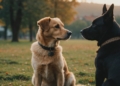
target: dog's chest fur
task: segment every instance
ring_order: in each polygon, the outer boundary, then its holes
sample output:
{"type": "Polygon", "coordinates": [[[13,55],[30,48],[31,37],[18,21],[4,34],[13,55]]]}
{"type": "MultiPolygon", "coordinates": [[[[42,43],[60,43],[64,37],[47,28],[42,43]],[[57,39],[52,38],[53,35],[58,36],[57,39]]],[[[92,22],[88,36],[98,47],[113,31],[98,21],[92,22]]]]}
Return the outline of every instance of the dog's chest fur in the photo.
{"type": "Polygon", "coordinates": [[[62,47],[60,46],[58,46],[54,52],[54,56],[48,56],[49,51],[45,50],[39,46],[37,42],[36,42],[32,44],[31,49],[31,50],[33,54],[34,59],[38,62],[36,63],[39,63],[39,65],[44,65],[49,64],[57,60],[58,58],[58,62],[62,57],[63,59],[62,52],[62,47]]]}
{"type": "Polygon", "coordinates": [[[31,55],[33,55],[32,58],[32,65],[35,71],[36,69],[42,76],[45,80],[51,81],[55,80],[56,75],[56,71],[57,72],[61,70],[63,70],[64,64],[62,53],[62,47],[60,46],[57,47],[54,53],[54,56],[48,56],[48,51],[45,50],[40,47],[37,42],[36,42],[32,44],[31,50],[33,54],[31,55]]]}
{"type": "Polygon", "coordinates": [[[50,64],[48,65],[43,65],[39,66],[38,70],[41,75],[42,75],[43,79],[51,81],[55,80],[55,75],[56,77],[55,73],[55,70],[58,70],[53,68],[55,68],[54,65],[50,64]]]}

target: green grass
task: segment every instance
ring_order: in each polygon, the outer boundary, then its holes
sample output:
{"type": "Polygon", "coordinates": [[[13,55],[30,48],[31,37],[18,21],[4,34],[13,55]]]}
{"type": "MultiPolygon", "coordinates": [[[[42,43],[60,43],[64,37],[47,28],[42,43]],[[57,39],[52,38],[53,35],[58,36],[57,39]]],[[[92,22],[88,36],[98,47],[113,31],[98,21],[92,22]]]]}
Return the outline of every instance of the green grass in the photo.
{"type": "MultiPolygon", "coordinates": [[[[31,56],[30,47],[32,43],[25,41],[21,41],[18,43],[13,43],[9,41],[0,41],[0,86],[32,86],[31,81],[31,79],[33,71],[31,65],[31,56]]],[[[87,85],[89,84],[92,86],[96,85],[95,84],[95,80],[94,77],[95,77],[94,73],[95,73],[94,61],[98,47],[96,46],[96,42],[92,41],[82,40],[69,40],[65,41],[62,41],[61,44],[63,47],[63,54],[66,60],[69,67],[69,70],[73,72],[74,73],[78,84],[78,83],[87,85]]]]}

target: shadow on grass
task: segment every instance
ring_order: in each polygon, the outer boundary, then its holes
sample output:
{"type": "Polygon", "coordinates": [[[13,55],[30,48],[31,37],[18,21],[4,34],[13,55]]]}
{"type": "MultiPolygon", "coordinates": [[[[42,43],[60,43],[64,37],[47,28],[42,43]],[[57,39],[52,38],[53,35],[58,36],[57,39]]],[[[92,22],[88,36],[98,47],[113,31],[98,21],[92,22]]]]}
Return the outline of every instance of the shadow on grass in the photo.
{"type": "Polygon", "coordinates": [[[20,74],[16,75],[11,75],[13,76],[9,75],[6,76],[0,75],[0,80],[11,81],[16,80],[20,80],[27,81],[31,79],[30,76],[27,76],[20,74]]]}
{"type": "Polygon", "coordinates": [[[0,64],[20,64],[18,62],[10,60],[2,59],[0,59],[0,64]]]}
{"type": "Polygon", "coordinates": [[[95,83],[95,82],[92,78],[93,76],[94,78],[94,74],[92,74],[84,72],[79,72],[77,75],[81,77],[92,77],[90,78],[92,79],[88,78],[85,78],[81,80],[78,81],[78,83],[83,84],[89,84],[94,85],[95,83]]]}

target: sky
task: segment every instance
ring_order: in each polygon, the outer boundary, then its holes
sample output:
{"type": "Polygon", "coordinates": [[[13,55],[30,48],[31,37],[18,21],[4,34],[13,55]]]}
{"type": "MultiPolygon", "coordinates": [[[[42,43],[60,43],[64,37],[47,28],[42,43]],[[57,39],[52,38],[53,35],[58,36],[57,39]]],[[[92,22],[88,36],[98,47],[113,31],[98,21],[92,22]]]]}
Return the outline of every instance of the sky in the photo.
{"type": "Polygon", "coordinates": [[[78,0],[79,2],[84,1],[91,3],[91,2],[96,3],[105,4],[109,4],[109,5],[113,3],[114,4],[118,6],[120,6],[120,0],[78,0]]]}

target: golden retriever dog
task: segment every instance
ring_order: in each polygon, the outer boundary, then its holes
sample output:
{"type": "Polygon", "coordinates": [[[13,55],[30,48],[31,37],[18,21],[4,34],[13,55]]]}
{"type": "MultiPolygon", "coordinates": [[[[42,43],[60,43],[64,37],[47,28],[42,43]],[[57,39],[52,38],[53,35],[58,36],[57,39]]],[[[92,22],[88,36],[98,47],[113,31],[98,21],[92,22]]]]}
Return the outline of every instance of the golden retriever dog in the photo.
{"type": "Polygon", "coordinates": [[[35,86],[75,86],[75,83],[76,81],[73,73],[68,70],[68,67],[65,59],[62,54],[62,48],[59,44],[59,41],[62,40],[66,40],[70,37],[72,33],[68,30],[64,28],[64,24],[62,22],[59,18],[55,18],[45,17],[38,21],[37,20],[37,24],[39,28],[37,33],[36,36],[37,41],[35,42],[31,45],[32,59],[32,65],[34,72],[32,78],[32,84],[35,86]]]}

